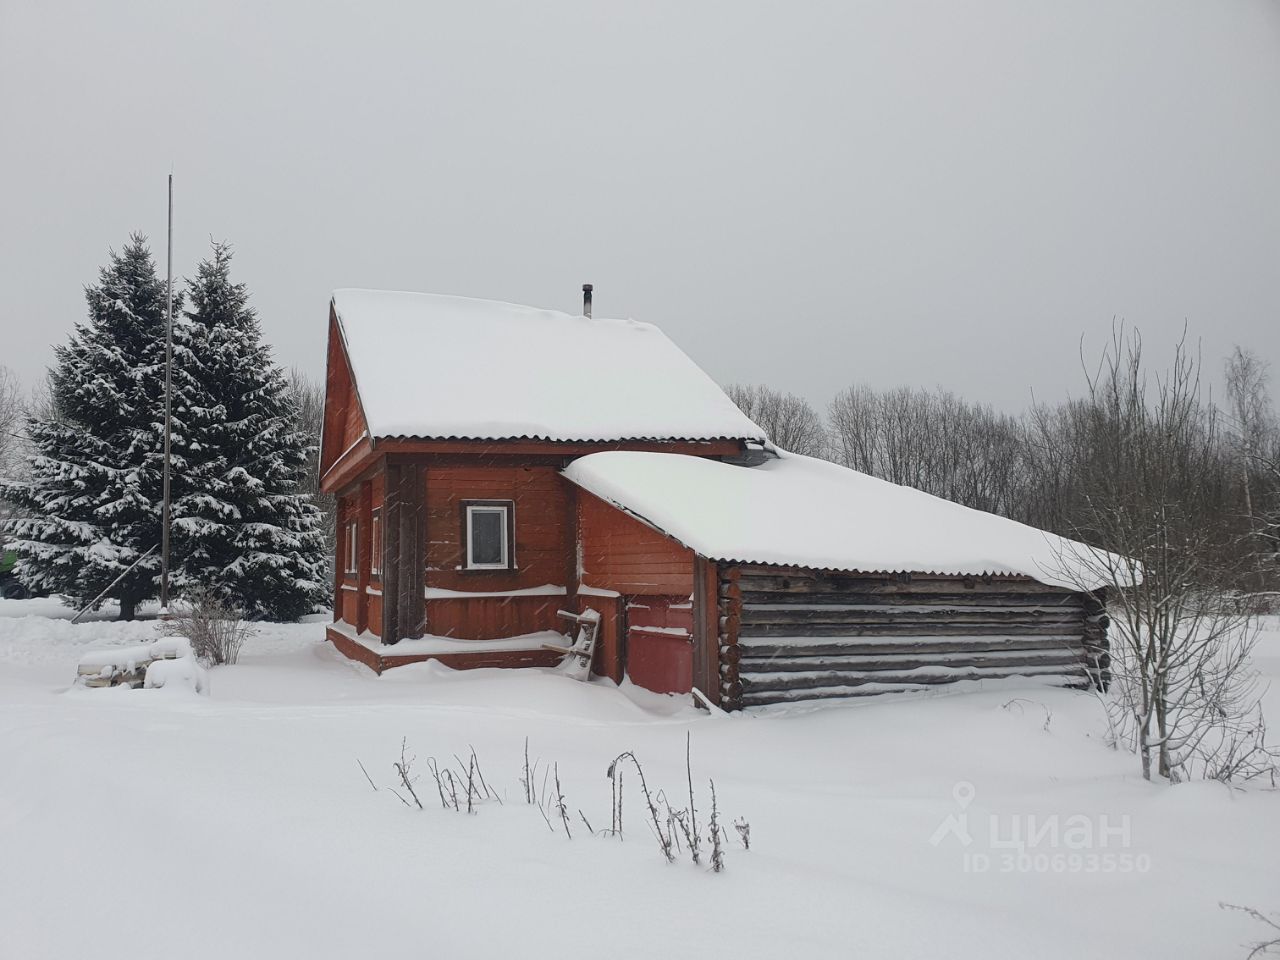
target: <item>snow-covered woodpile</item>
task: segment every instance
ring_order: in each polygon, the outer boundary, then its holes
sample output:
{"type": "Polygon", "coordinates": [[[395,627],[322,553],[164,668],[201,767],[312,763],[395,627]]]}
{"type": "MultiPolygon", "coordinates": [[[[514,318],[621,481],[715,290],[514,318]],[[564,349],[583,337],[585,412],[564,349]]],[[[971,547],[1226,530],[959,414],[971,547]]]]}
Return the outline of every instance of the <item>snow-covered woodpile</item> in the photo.
{"type": "Polygon", "coordinates": [[[1098,596],[1045,585],[1025,577],[950,577],[934,575],[866,575],[800,570],[794,567],[734,566],[720,572],[720,649],[722,706],[737,707],[800,700],[923,690],[952,681],[1028,677],[1059,686],[1083,687],[1106,682],[1105,621],[1098,596]]]}
{"type": "Polygon", "coordinates": [[[207,688],[206,674],[194,656],[189,641],[183,637],[164,637],[153,642],[95,650],[81,656],[77,671],[77,683],[88,688],[126,686],[132,688],[162,688],[166,686],[184,686],[203,693],[207,688]]]}

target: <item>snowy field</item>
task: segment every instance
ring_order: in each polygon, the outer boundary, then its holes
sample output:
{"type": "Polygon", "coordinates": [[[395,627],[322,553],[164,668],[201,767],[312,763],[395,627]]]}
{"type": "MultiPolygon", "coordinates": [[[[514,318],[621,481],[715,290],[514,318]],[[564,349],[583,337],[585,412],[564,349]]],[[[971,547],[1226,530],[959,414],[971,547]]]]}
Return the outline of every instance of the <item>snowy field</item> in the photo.
{"type": "MultiPolygon", "coordinates": [[[[1143,783],[1134,757],[1106,749],[1099,703],[1089,695],[1023,685],[949,690],[944,694],[711,718],[676,700],[602,682],[584,685],[541,671],[451,671],[422,665],[377,676],[340,658],[324,641],[321,623],[263,627],[234,666],[211,670],[211,693],[72,689],[77,658],[88,649],[151,638],[155,624],[67,623],[68,612],[52,600],[0,601],[0,956],[7,958],[563,957],[881,957],[1034,958],[1243,957],[1265,930],[1219,901],[1280,911],[1280,791],[1199,783],[1171,788],[1143,783]],[[725,874],[663,861],[643,822],[635,786],[626,801],[626,840],[586,837],[577,809],[599,828],[610,823],[609,761],[625,749],[637,752],[651,785],[682,794],[685,731],[691,731],[701,816],[706,816],[706,778],[714,777],[724,818],[750,820],[752,849],[730,846],[725,874]],[[465,755],[471,745],[504,805],[489,803],[472,816],[440,810],[424,758],[465,755]],[[534,757],[556,762],[574,822],[571,841],[525,804],[519,779],[526,736],[534,757]],[[407,809],[386,788],[374,792],[356,764],[359,757],[380,786],[391,784],[402,736],[418,756],[425,812],[407,809]]],[[[1280,678],[1280,621],[1273,621],[1260,647],[1259,669],[1280,678]]],[[[1273,682],[1268,713],[1280,717],[1280,685],[1273,682]]]]}

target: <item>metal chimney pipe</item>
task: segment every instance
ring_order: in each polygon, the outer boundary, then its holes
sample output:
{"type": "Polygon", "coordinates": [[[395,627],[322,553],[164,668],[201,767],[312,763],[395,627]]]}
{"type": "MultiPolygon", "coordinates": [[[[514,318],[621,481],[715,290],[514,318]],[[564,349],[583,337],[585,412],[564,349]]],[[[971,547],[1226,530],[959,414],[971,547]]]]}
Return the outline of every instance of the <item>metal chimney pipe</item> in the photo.
{"type": "Polygon", "coordinates": [[[593,284],[589,283],[584,283],[582,288],[583,292],[583,316],[587,318],[592,318],[592,300],[593,284]]]}

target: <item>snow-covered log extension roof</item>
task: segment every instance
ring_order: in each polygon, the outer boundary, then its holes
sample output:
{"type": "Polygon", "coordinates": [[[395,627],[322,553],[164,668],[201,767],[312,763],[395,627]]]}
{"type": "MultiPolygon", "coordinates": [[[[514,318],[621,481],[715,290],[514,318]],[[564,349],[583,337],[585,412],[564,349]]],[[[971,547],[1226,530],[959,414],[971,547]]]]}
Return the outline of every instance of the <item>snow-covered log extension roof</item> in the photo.
{"type": "Polygon", "coordinates": [[[654,325],[627,320],[593,319],[500,302],[440,295],[340,288],[333,295],[333,307],[371,436],[447,439],[533,439],[567,441],[764,439],[764,432],[736,408],[714,381],[654,325]]]}
{"type": "Polygon", "coordinates": [[[636,452],[602,452],[577,459],[562,471],[573,483],[634,515],[702,555],[714,560],[873,573],[915,572],[948,575],[1024,575],[1046,584],[1077,590],[1100,587],[1098,553],[1085,546],[996,515],[981,512],[826,462],[788,453],[753,468],[690,456],[636,452]]]}

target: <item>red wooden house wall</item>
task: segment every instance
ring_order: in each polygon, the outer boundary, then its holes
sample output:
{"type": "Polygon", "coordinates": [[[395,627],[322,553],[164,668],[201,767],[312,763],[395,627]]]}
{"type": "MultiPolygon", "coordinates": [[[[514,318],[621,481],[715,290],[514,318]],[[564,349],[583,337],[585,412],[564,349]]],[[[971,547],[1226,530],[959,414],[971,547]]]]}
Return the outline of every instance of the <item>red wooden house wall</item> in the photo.
{"type": "MultiPolygon", "coordinates": [[[[711,456],[733,455],[742,448],[738,440],[680,441],[554,442],[522,439],[487,441],[370,436],[337,322],[330,316],[321,488],[339,498],[334,593],[335,618],[346,626],[329,634],[344,651],[378,669],[422,657],[396,653],[395,640],[422,634],[482,640],[569,629],[556,611],[592,607],[604,613],[596,670],[619,681],[628,669],[636,683],[659,690],[688,691],[691,654],[689,640],[694,559],[691,551],[568,482],[559,472],[572,458],[606,449],[638,449],[711,456]],[[512,500],[514,507],[514,570],[465,570],[465,504],[467,500],[512,500]],[[419,516],[422,541],[410,573],[420,584],[383,596],[384,578],[373,572],[373,517],[383,517],[383,544],[389,548],[394,525],[403,551],[406,509],[419,516]],[[350,631],[381,637],[386,622],[396,622],[396,634],[379,649],[352,642],[350,631]],[[354,519],[357,530],[357,571],[345,573],[348,525],[354,519]],[[424,591],[421,606],[406,613],[406,589],[424,591]],[[516,590],[552,587],[538,595],[509,595],[516,590]],[[407,501],[405,489],[420,491],[421,503],[407,501]],[[589,591],[578,597],[579,572],[589,591]]],[[[445,656],[457,666],[497,663],[505,654],[445,656]]],[[[556,661],[556,655],[506,656],[513,664],[556,661]]]]}
{"type": "Polygon", "coordinates": [[[623,666],[635,684],[660,692],[688,692],[692,684],[692,594],[695,556],[689,549],[593,495],[580,491],[577,497],[582,586],[618,594],[616,599],[595,596],[589,591],[579,596],[579,608],[593,607],[602,613],[601,647],[598,671],[621,680],[623,666]]]}
{"type": "Polygon", "coordinates": [[[335,616],[355,628],[359,632],[366,631],[381,636],[382,604],[380,565],[373,562],[373,516],[380,515],[384,496],[384,480],[382,474],[376,474],[356,485],[338,500],[337,529],[335,616]],[[354,521],[356,525],[357,570],[353,573],[346,571],[350,525],[354,521]],[[376,565],[380,572],[373,572],[376,565]]]}
{"type": "Polygon", "coordinates": [[[572,574],[572,533],[570,497],[556,464],[502,464],[486,458],[455,458],[453,462],[430,462],[424,471],[426,514],[426,585],[429,589],[426,604],[427,631],[433,635],[474,639],[492,639],[565,628],[555,614],[566,605],[565,594],[546,596],[491,596],[531,588],[550,586],[566,589],[572,574]],[[470,500],[513,501],[514,570],[466,570],[464,502],[470,500]],[[442,597],[434,589],[474,595],[442,597]]]}

